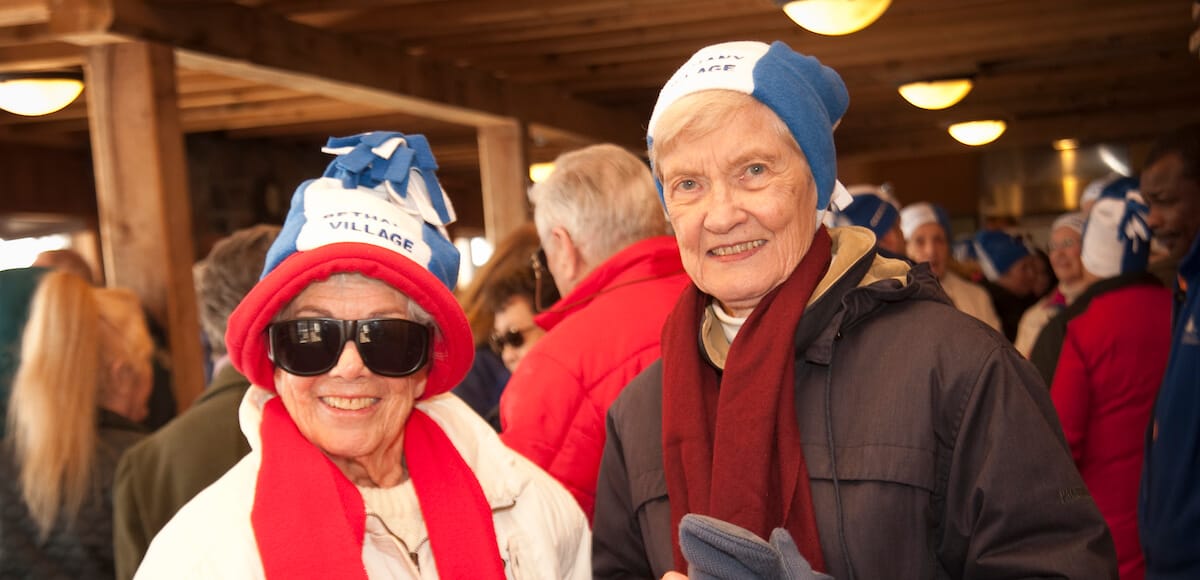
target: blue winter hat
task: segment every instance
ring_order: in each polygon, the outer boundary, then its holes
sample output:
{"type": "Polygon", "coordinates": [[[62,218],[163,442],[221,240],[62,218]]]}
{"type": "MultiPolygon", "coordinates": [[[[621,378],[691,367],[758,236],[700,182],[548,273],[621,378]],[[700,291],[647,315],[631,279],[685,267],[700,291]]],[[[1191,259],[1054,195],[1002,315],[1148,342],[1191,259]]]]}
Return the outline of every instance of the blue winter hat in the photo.
{"type": "Polygon", "coordinates": [[[1101,197],[1092,208],[1083,231],[1081,250],[1081,259],[1084,267],[1093,274],[1102,278],[1109,278],[1125,273],[1144,271],[1148,263],[1150,251],[1151,231],[1147,223],[1148,207],[1138,191],[1128,191],[1124,198],[1101,197]]]}
{"type": "Polygon", "coordinates": [[[955,260],[959,262],[978,262],[978,257],[975,248],[973,239],[964,239],[955,241],[951,245],[951,253],[955,260]]]}
{"type": "Polygon", "coordinates": [[[947,240],[952,237],[948,213],[942,206],[926,202],[917,202],[906,206],[900,211],[901,227],[904,236],[907,241],[919,227],[928,223],[938,223],[944,229],[947,240]]]}
{"type": "Polygon", "coordinates": [[[847,188],[852,197],[852,201],[844,208],[840,209],[835,207],[830,210],[834,226],[858,226],[865,227],[873,231],[877,239],[881,238],[891,230],[899,217],[899,211],[885,188],[868,185],[860,185],[847,188]]]}
{"type": "Polygon", "coordinates": [[[776,41],[770,45],[754,41],[738,41],[712,45],[701,49],[679,68],[663,87],[648,124],[647,139],[648,148],[653,149],[653,138],[657,123],[663,113],[682,97],[705,90],[731,90],[749,95],[764,104],[783,120],[805,156],[817,187],[817,210],[822,211],[827,207],[833,194],[837,172],[833,130],[844,114],[849,104],[849,96],[844,83],[836,71],[820,63],[816,58],[798,53],[782,42],[776,41]]]}
{"type": "Polygon", "coordinates": [[[273,390],[273,364],[268,360],[264,330],[279,311],[310,284],[342,272],[355,272],[382,281],[400,291],[431,315],[437,325],[424,397],[429,397],[450,389],[461,380],[470,366],[474,351],[473,340],[465,315],[452,292],[458,275],[459,253],[448,237],[445,226],[455,221],[454,209],[436,179],[437,165],[425,137],[386,131],[330,139],[323,151],[337,155],[320,178],[303,182],[297,189],[283,227],[267,254],[263,274],[229,318],[226,341],[232,364],[255,384],[273,390]]]}
{"type": "Polygon", "coordinates": [[[987,279],[994,282],[1006,273],[1021,259],[1031,254],[1028,247],[1019,239],[1003,231],[991,230],[983,230],[975,235],[974,244],[979,262],[984,274],[987,279]]]}

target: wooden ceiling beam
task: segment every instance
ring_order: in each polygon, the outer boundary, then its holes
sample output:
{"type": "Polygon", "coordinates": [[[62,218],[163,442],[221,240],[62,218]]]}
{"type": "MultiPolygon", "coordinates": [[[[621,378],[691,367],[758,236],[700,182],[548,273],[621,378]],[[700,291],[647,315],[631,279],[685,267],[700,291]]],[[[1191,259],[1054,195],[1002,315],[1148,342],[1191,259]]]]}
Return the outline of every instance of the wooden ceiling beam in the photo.
{"type": "MultiPolygon", "coordinates": [[[[591,0],[584,2],[563,2],[556,0],[525,0],[521,2],[497,2],[493,0],[458,0],[450,2],[430,2],[368,10],[353,18],[322,24],[346,31],[385,31],[407,41],[416,38],[426,38],[443,33],[473,29],[479,32],[496,31],[539,24],[547,30],[579,23],[598,29],[610,23],[621,22],[654,22],[642,19],[643,15],[650,13],[662,16],[680,12],[677,0],[591,0]]],[[[743,10],[752,8],[740,3],[726,1],[723,5],[727,11],[732,6],[741,6],[743,10]]],[[[705,8],[719,0],[694,0],[705,8]]]]}
{"type": "Polygon", "coordinates": [[[5,0],[0,6],[0,27],[18,26],[43,23],[49,20],[50,10],[47,0],[5,0]]]}
{"type": "Polygon", "coordinates": [[[558,21],[528,20],[516,21],[489,26],[464,26],[453,21],[446,22],[439,34],[424,28],[401,32],[403,42],[440,54],[488,54],[494,49],[502,54],[570,52],[598,46],[625,46],[631,43],[661,41],[663,37],[694,37],[695,28],[707,29],[713,34],[734,38],[730,31],[736,31],[748,20],[755,20],[760,30],[792,30],[796,25],[780,13],[780,19],[773,18],[773,10],[755,5],[736,5],[718,0],[696,0],[685,11],[676,6],[636,5],[627,12],[618,12],[586,18],[564,19],[558,21]],[[711,29],[725,22],[729,28],[722,30],[711,29]]]}
{"type": "Polygon", "coordinates": [[[373,107],[389,108],[453,123],[482,126],[513,118],[555,126],[599,139],[626,142],[636,140],[641,120],[626,114],[574,100],[546,87],[517,86],[482,72],[452,67],[432,60],[407,55],[393,43],[301,25],[269,12],[235,5],[151,4],[142,0],[60,0],[51,16],[51,31],[79,44],[106,43],[125,38],[162,42],[175,46],[180,66],[219,72],[373,107]]]}
{"type": "Polygon", "coordinates": [[[0,27],[0,47],[8,47],[51,42],[57,40],[50,31],[48,23],[31,24],[0,27]]]}
{"type": "Polygon", "coordinates": [[[81,67],[84,60],[83,52],[79,47],[65,43],[40,43],[17,47],[0,45],[0,72],[23,72],[75,68],[81,67]]]}
{"type": "Polygon", "coordinates": [[[1053,140],[1068,137],[1079,139],[1083,143],[1095,143],[1113,140],[1128,141],[1139,139],[1149,139],[1188,122],[1200,122],[1200,110],[1194,106],[1194,101],[1186,101],[1153,109],[1134,110],[1108,109],[1087,114],[1070,114],[1034,119],[1023,119],[1018,123],[1012,123],[1004,135],[995,143],[977,148],[965,146],[953,140],[943,128],[932,124],[906,130],[845,135],[839,131],[836,141],[839,160],[866,161],[882,159],[899,159],[976,151],[985,152],[991,149],[1042,146],[1049,147],[1053,140]]]}
{"type": "Polygon", "coordinates": [[[231,131],[226,134],[231,138],[238,139],[269,138],[295,136],[321,136],[321,138],[338,135],[346,135],[373,130],[389,130],[427,135],[434,134],[440,136],[432,145],[436,146],[440,142],[449,139],[460,138],[464,141],[473,140],[475,133],[474,128],[442,123],[401,113],[388,112],[338,120],[302,123],[264,128],[250,128],[231,131]]]}

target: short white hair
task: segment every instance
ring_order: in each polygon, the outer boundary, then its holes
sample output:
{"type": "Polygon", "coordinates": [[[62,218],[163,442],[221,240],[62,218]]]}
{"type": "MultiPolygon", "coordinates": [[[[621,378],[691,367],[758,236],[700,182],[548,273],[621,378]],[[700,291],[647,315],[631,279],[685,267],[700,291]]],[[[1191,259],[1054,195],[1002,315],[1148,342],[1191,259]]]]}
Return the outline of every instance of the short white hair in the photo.
{"type": "Polygon", "coordinates": [[[530,187],[529,198],[535,209],[534,216],[539,235],[545,243],[554,227],[564,227],[588,264],[597,265],[634,242],[652,237],[669,234],[669,230],[653,178],[646,163],[625,149],[611,144],[601,144],[562,154],[555,161],[555,169],[547,179],[530,187]]]}

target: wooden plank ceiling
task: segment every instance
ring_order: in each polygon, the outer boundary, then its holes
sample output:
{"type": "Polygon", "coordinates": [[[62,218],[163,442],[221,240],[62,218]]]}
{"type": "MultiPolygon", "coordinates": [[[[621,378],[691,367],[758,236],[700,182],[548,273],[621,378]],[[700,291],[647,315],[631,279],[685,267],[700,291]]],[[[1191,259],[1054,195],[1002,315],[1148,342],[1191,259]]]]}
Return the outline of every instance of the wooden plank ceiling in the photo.
{"type": "MultiPolygon", "coordinates": [[[[821,37],[798,28],[768,0],[56,0],[5,0],[0,8],[0,72],[80,67],[85,46],[117,40],[154,40],[177,46],[179,107],[186,133],[220,132],[230,137],[315,141],[331,135],[381,128],[427,133],[446,172],[478,172],[477,127],[510,116],[530,123],[530,161],[542,161],[588,140],[612,140],[635,149],[661,83],[697,48],[720,41],[780,39],[838,69],[849,87],[852,105],[837,133],[839,155],[848,159],[895,159],[966,151],[943,130],[952,121],[999,117],[1009,122],[1009,133],[989,147],[1022,147],[1070,137],[1085,143],[1114,140],[1143,140],[1184,121],[1200,121],[1200,61],[1186,49],[1193,26],[1189,3],[1175,0],[895,0],[886,14],[867,30],[845,37],[821,37]],[[976,78],[976,89],[960,105],[941,112],[919,110],[902,101],[895,89],[900,82],[965,74],[976,78]]],[[[86,96],[60,113],[29,119],[0,112],[0,140],[85,147],[88,142],[86,96]]]]}

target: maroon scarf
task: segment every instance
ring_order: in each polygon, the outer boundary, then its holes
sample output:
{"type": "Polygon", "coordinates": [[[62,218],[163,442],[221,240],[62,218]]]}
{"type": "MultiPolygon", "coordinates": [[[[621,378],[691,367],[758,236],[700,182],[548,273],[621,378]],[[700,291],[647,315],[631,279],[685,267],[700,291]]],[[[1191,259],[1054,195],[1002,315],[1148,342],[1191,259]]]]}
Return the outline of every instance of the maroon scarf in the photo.
{"type": "MultiPolygon", "coordinates": [[[[331,461],[301,434],[277,396],[264,405],[261,429],[262,453],[251,519],[266,578],[312,578],[367,579],[361,556],[366,515],[361,494],[331,461]]],[[[428,532],[440,578],[504,579],[490,507],[473,473],[439,425],[421,411],[414,408],[405,427],[404,455],[428,532]]]]}
{"type": "Polygon", "coordinates": [[[670,499],[675,566],[680,572],[688,569],[677,540],[680,520],[687,513],[698,513],[730,522],[767,539],[776,526],[788,529],[803,555],[817,571],[825,570],[794,404],[794,364],[792,339],[810,297],[831,263],[831,239],[825,228],[820,226],[806,255],[785,283],[764,297],[742,326],[730,349],[722,376],[704,359],[697,342],[709,297],[693,286],[684,293],[664,325],[662,345],[663,373],[663,443],[667,487],[670,499]]]}

